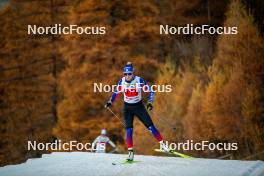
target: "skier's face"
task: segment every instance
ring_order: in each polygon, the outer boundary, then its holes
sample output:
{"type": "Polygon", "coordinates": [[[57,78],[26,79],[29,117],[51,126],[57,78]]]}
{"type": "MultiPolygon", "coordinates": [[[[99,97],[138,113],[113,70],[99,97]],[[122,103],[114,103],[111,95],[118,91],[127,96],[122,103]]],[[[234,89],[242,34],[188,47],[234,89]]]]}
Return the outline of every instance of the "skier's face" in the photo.
{"type": "Polygon", "coordinates": [[[133,73],[124,73],[125,77],[125,78],[127,81],[131,81],[133,77],[133,73]]]}

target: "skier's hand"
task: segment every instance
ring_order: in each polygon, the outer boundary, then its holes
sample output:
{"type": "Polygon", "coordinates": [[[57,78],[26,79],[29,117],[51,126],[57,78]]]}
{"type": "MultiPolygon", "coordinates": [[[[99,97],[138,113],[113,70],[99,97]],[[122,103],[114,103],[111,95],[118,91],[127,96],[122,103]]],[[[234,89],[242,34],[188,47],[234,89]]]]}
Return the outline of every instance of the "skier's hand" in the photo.
{"type": "Polygon", "coordinates": [[[107,108],[111,106],[112,104],[113,103],[109,100],[105,105],[105,108],[107,108]]]}
{"type": "Polygon", "coordinates": [[[148,102],[147,105],[147,110],[150,111],[153,109],[153,106],[151,102],[148,102]]]}

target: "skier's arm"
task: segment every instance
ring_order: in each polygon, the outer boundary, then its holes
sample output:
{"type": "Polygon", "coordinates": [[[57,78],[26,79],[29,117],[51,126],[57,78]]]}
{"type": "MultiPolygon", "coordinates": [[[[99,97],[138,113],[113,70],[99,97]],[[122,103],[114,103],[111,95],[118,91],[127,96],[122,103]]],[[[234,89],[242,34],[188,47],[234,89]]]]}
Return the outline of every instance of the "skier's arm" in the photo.
{"type": "Polygon", "coordinates": [[[114,153],[118,151],[118,150],[115,144],[114,144],[109,138],[107,143],[111,145],[113,149],[110,153],[114,153]]]}
{"type": "Polygon", "coordinates": [[[140,85],[142,88],[142,89],[146,91],[146,90],[150,90],[147,92],[149,92],[148,99],[148,103],[153,103],[154,99],[154,93],[150,86],[149,86],[143,78],[140,78],[140,85]]]}
{"type": "Polygon", "coordinates": [[[92,150],[96,150],[96,146],[99,141],[99,136],[93,141],[92,146],[92,150]]]}
{"type": "Polygon", "coordinates": [[[116,149],[116,145],[109,139],[108,143],[115,149],[116,149]]]}
{"type": "Polygon", "coordinates": [[[96,138],[93,142],[93,144],[97,144],[98,142],[99,136],[97,137],[96,138]]]}
{"type": "Polygon", "coordinates": [[[121,84],[122,86],[122,80],[121,78],[117,85],[115,92],[114,91],[110,99],[110,100],[112,104],[115,100],[118,93],[119,94],[120,93],[122,89],[121,84]]]}

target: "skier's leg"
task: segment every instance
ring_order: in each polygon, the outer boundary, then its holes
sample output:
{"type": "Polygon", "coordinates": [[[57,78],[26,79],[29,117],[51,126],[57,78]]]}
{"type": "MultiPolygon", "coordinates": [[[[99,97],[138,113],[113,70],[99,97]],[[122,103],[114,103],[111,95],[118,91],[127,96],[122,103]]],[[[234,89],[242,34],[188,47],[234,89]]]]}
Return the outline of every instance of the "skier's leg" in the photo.
{"type": "Polygon", "coordinates": [[[171,152],[171,150],[164,142],[162,137],[159,132],[153,124],[152,126],[150,126],[148,127],[149,131],[153,134],[158,141],[160,145],[160,148],[165,151],[167,152],[171,152]]]}
{"type": "Polygon", "coordinates": [[[127,160],[129,161],[133,161],[134,156],[133,147],[133,124],[134,116],[133,112],[129,109],[130,108],[124,107],[124,115],[126,130],[126,140],[128,151],[128,155],[127,160]]]}
{"type": "Polygon", "coordinates": [[[126,141],[128,149],[133,149],[133,125],[134,115],[129,108],[125,107],[124,110],[125,128],[126,126],[126,141]]]}
{"type": "Polygon", "coordinates": [[[137,115],[140,120],[148,129],[153,135],[157,140],[159,142],[161,142],[163,140],[161,135],[154,125],[152,121],[150,116],[143,105],[141,106],[140,106],[136,109],[134,113],[136,114],[134,115],[137,115]]]}
{"type": "Polygon", "coordinates": [[[146,110],[144,106],[142,106],[144,107],[139,109],[141,109],[138,114],[139,118],[144,124],[157,140],[159,142],[160,146],[161,149],[167,152],[171,152],[172,150],[165,144],[161,135],[154,125],[151,119],[151,118],[146,110]]]}
{"type": "Polygon", "coordinates": [[[154,125],[148,127],[149,130],[158,141],[159,142],[161,142],[163,139],[159,132],[154,125]]]}
{"type": "MultiPolygon", "coordinates": [[[[161,135],[152,122],[152,125],[148,126],[145,125],[148,129],[153,135],[155,137],[159,143],[161,149],[167,152],[171,152],[171,149],[165,144],[161,135]]],[[[146,119],[148,119],[147,117],[146,119]]],[[[150,120],[150,117],[149,118],[150,120]]]]}
{"type": "Polygon", "coordinates": [[[127,161],[133,161],[134,157],[133,142],[133,128],[126,128],[126,141],[128,149],[128,154],[127,161]]]}
{"type": "Polygon", "coordinates": [[[126,141],[128,150],[132,150],[133,148],[133,128],[126,128],[126,141]]]}

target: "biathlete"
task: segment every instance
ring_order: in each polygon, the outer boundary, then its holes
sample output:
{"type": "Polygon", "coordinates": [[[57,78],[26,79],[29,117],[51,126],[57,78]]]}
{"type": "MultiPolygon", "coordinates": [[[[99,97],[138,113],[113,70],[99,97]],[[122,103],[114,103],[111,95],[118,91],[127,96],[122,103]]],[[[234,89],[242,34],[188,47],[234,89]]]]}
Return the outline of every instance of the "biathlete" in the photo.
{"type": "Polygon", "coordinates": [[[132,63],[128,62],[125,66],[123,70],[124,74],[124,78],[123,76],[118,83],[116,91],[112,95],[110,99],[104,107],[109,108],[116,99],[117,94],[123,93],[124,101],[124,108],[123,110],[125,123],[126,133],[126,142],[128,150],[128,154],[127,161],[133,161],[134,157],[133,142],[133,123],[135,114],[139,119],[145,126],[153,135],[159,143],[163,151],[169,152],[170,150],[165,144],[161,135],[154,125],[148,112],[146,111],[149,110],[150,112],[153,108],[153,105],[152,105],[154,97],[154,93],[147,84],[145,80],[138,76],[134,75],[134,69],[132,63]],[[142,91],[149,92],[148,101],[146,106],[147,110],[146,110],[144,105],[142,101],[142,91]]]}

